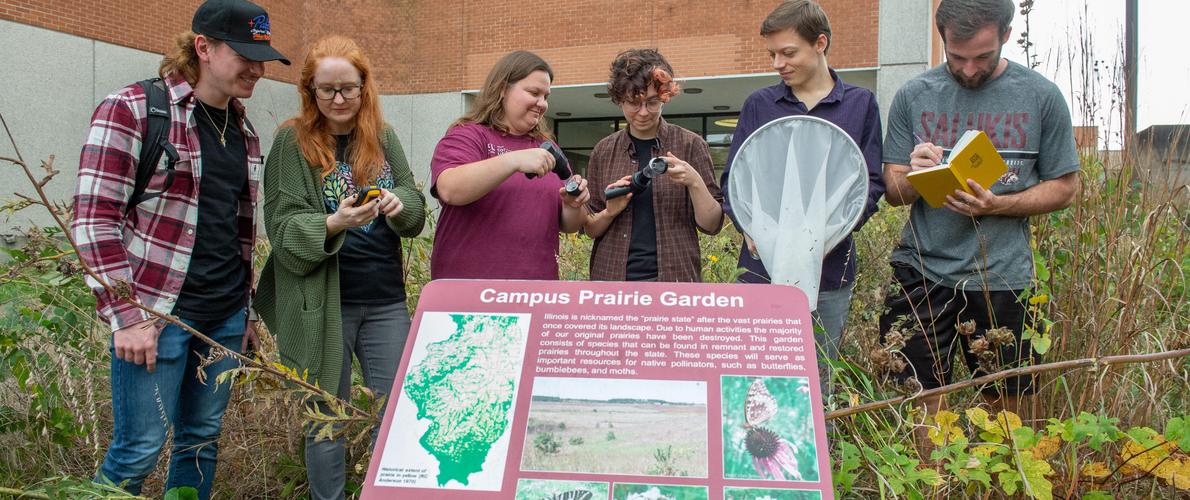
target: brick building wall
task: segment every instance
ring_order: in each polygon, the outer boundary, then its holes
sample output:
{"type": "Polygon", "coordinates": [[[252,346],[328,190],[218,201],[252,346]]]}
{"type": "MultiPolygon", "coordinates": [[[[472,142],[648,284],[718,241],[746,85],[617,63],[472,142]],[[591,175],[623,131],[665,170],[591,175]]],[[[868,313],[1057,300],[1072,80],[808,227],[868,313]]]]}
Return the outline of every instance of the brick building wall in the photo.
{"type": "MultiPolygon", "coordinates": [[[[504,53],[522,48],[535,51],[553,65],[557,84],[604,82],[608,65],[616,53],[628,47],[656,47],[672,62],[679,77],[761,73],[771,71],[758,33],[760,21],[780,0],[740,0],[733,2],[706,0],[661,0],[645,3],[625,0],[587,1],[563,0],[550,4],[520,0],[259,0],[270,11],[274,45],[296,63],[292,66],[270,65],[268,77],[295,83],[307,45],[325,34],[338,33],[354,37],[370,55],[383,94],[418,94],[478,88],[491,65],[504,53]]],[[[161,53],[172,41],[174,35],[189,28],[190,15],[201,2],[197,0],[166,0],[150,2],[131,0],[89,1],[81,0],[0,0],[0,18],[146,51],[161,53]]],[[[877,67],[879,0],[821,0],[832,21],[833,38],[829,56],[833,66],[841,68],[877,67]]]]}

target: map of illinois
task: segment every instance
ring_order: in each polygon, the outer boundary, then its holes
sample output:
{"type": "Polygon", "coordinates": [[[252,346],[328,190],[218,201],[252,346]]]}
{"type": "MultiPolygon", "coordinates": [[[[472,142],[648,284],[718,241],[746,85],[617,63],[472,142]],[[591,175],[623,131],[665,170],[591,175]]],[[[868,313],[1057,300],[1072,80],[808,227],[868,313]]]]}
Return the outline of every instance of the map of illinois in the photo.
{"type": "Polygon", "coordinates": [[[482,470],[493,444],[508,431],[517,384],[521,371],[525,333],[517,316],[478,314],[450,314],[455,330],[449,338],[428,345],[423,360],[410,368],[404,387],[406,395],[418,408],[416,418],[429,420],[430,425],[418,443],[439,461],[438,486],[445,486],[450,479],[467,486],[469,476],[482,470]]]}

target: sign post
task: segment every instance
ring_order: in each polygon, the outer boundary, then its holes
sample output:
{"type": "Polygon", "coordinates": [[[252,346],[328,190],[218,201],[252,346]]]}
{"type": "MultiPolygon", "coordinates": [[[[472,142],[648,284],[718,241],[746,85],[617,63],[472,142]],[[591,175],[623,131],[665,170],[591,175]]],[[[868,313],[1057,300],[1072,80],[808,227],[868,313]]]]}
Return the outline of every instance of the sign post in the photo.
{"type": "Polygon", "coordinates": [[[445,280],[424,287],[364,486],[363,498],[506,499],[661,499],[833,499],[811,320],[805,295],[793,287],[772,285],[445,280]]]}

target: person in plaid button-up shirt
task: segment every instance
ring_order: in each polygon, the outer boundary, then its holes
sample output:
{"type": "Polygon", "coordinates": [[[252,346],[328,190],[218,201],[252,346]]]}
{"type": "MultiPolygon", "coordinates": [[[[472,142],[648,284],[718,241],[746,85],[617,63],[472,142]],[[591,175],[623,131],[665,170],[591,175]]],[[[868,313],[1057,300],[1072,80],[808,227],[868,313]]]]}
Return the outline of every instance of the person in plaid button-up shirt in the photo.
{"type": "Polygon", "coordinates": [[[621,108],[628,127],[601,140],[593,150],[588,167],[589,181],[595,186],[627,186],[633,173],[644,168],[653,157],[665,157],[669,166],[665,174],[653,179],[643,192],[607,199],[600,189],[594,189],[587,208],[592,215],[583,228],[595,240],[590,261],[590,278],[594,280],[692,282],[701,281],[701,259],[697,231],[715,235],[721,230],[723,218],[722,195],[714,179],[708,144],[697,134],[664,121],[661,116],[662,105],[679,92],[671,65],[654,49],[632,49],[620,53],[612,63],[608,89],[613,103],[621,108]]]}
{"type": "MultiPolygon", "coordinates": [[[[114,425],[113,439],[95,481],[117,484],[136,495],[155,465],[170,426],[175,430],[167,488],[194,486],[202,499],[210,496],[222,416],[229,398],[229,382],[213,388],[200,382],[195,371],[211,348],[176,325],[162,325],[133,302],[163,314],[171,314],[230,349],[241,352],[253,334],[245,312],[252,286],[251,260],[255,233],[255,209],[262,163],[259,141],[239,100],[250,97],[264,70],[263,61],[287,60],[269,45],[270,33],[267,12],[246,0],[209,0],[194,13],[192,31],[179,36],[161,64],[172,119],[167,136],[179,155],[172,183],[165,183],[166,171],[158,165],[140,203],[130,206],[147,119],[147,98],[140,85],[132,84],[105,98],[97,107],[81,154],[72,231],[83,261],[107,283],[87,279],[97,298],[97,311],[113,330],[111,380],[114,425]]],[[[227,357],[204,368],[209,381],[236,364],[227,357]]]]}

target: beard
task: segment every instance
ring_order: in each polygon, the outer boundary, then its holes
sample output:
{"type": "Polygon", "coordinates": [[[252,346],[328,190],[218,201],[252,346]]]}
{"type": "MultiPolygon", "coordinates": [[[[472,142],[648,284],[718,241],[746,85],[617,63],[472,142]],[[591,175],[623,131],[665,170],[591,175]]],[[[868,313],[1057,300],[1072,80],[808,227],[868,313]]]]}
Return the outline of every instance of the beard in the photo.
{"type": "Polygon", "coordinates": [[[999,58],[997,58],[991,69],[985,71],[981,71],[970,77],[965,76],[951,68],[950,73],[954,79],[961,87],[972,90],[979,89],[990,79],[999,63],[999,58]]]}
{"type": "Polygon", "coordinates": [[[949,59],[946,61],[948,71],[957,83],[962,87],[971,90],[975,90],[980,88],[990,80],[998,68],[1002,58],[1002,45],[992,60],[990,66],[985,70],[981,70],[971,77],[964,76],[962,72],[951,66],[949,59]]]}

